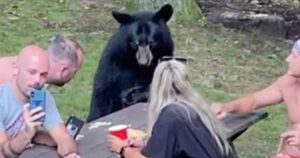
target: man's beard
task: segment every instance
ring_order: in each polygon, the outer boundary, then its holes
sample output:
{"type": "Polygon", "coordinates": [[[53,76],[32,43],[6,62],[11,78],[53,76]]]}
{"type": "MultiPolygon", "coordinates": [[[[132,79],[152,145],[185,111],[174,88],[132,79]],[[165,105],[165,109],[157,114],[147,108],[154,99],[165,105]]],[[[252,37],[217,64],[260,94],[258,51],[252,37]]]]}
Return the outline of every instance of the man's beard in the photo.
{"type": "Polygon", "coordinates": [[[63,87],[66,83],[65,81],[60,81],[62,80],[58,81],[51,82],[48,84],[52,84],[59,87],[63,87]]]}

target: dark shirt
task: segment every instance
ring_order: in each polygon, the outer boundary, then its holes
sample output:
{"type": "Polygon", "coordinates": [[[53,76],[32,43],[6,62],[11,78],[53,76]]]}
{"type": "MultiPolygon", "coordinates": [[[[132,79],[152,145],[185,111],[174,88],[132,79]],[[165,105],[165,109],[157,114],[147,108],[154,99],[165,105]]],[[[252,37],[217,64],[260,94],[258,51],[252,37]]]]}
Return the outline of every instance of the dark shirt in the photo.
{"type": "Polygon", "coordinates": [[[192,117],[193,124],[190,122],[187,113],[183,107],[175,104],[172,104],[165,107],[161,112],[153,128],[151,137],[150,137],[146,146],[142,151],[143,155],[149,158],[221,158],[223,157],[217,144],[215,140],[204,125],[202,121],[198,115],[192,110],[188,108],[192,117]]]}

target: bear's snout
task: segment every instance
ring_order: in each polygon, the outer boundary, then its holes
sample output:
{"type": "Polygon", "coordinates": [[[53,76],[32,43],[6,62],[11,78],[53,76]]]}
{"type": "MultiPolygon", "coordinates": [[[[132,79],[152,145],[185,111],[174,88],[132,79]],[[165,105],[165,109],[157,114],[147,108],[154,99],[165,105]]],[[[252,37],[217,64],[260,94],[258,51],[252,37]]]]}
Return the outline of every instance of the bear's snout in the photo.
{"type": "Polygon", "coordinates": [[[151,62],[152,62],[153,56],[151,50],[150,51],[149,45],[145,45],[147,46],[139,46],[137,51],[136,56],[138,63],[141,66],[150,66],[151,62]]]}

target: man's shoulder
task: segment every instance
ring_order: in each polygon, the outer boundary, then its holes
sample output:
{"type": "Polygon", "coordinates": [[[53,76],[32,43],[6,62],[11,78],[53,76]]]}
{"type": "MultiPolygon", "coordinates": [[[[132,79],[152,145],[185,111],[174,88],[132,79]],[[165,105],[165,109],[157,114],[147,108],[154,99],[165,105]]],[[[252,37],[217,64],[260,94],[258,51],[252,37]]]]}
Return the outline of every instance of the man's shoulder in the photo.
{"type": "Polygon", "coordinates": [[[278,89],[285,90],[291,88],[300,87],[300,85],[296,78],[291,76],[287,74],[285,74],[278,78],[274,84],[275,84],[280,88],[278,89]]]}
{"type": "Polygon", "coordinates": [[[52,94],[48,89],[44,87],[43,89],[45,92],[47,98],[50,98],[48,97],[53,98],[54,98],[52,94]]]}
{"type": "Polygon", "coordinates": [[[285,75],[287,74],[283,75],[279,77],[270,84],[267,88],[268,89],[273,89],[271,90],[278,89],[280,91],[285,90],[288,84],[290,84],[292,79],[287,75],[285,75]]]}
{"type": "Polygon", "coordinates": [[[4,57],[1,57],[0,60],[0,64],[12,64],[16,61],[17,57],[15,56],[8,56],[4,57]]]}
{"type": "Polygon", "coordinates": [[[9,106],[9,96],[8,98],[9,94],[9,85],[7,84],[0,84],[0,112],[4,112],[5,114],[6,110],[4,110],[8,107],[6,106],[9,106]]]}
{"type": "Polygon", "coordinates": [[[0,84],[0,98],[2,98],[6,93],[7,95],[7,93],[9,90],[9,85],[7,84],[0,84]]]}

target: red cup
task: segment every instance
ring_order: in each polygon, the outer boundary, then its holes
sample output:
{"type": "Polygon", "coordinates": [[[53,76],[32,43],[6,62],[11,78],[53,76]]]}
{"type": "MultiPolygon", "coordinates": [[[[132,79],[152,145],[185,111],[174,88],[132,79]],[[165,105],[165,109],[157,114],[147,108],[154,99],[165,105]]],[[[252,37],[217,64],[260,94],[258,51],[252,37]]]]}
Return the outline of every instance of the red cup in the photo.
{"type": "Polygon", "coordinates": [[[127,139],[127,125],[123,124],[119,124],[121,125],[117,125],[109,127],[108,130],[110,133],[110,134],[115,136],[118,137],[123,140],[127,139]]]}

